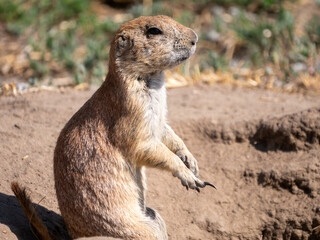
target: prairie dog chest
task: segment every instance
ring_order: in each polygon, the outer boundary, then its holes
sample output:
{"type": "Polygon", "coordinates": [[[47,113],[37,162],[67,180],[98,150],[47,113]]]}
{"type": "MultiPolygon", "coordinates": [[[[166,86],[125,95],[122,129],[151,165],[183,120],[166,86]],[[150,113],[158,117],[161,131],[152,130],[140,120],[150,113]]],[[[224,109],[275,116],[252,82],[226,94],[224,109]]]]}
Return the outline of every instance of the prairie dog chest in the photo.
{"type": "Polygon", "coordinates": [[[164,126],[166,119],[167,104],[166,101],[166,90],[164,82],[164,78],[163,74],[159,75],[149,79],[146,83],[147,88],[145,90],[144,102],[144,106],[145,114],[144,119],[148,128],[150,129],[150,133],[155,137],[159,137],[164,126]]]}
{"type": "Polygon", "coordinates": [[[145,114],[147,119],[150,119],[150,121],[155,121],[156,124],[158,124],[163,120],[164,120],[166,113],[166,92],[165,87],[161,87],[163,88],[157,90],[153,89],[149,89],[148,95],[148,101],[146,101],[146,110],[145,114]]]}

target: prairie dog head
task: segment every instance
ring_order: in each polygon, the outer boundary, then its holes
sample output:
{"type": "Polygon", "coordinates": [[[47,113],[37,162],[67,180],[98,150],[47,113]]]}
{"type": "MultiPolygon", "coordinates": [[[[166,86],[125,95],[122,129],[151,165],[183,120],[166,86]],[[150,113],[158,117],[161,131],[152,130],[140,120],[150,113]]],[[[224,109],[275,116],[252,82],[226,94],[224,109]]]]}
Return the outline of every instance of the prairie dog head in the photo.
{"type": "Polygon", "coordinates": [[[145,16],[137,18],[123,24],[117,32],[114,38],[111,51],[110,61],[114,61],[119,70],[128,73],[133,73],[139,75],[144,74],[148,74],[161,71],[178,65],[189,58],[195,51],[198,38],[197,34],[191,29],[180,24],[169,17],[160,15],[161,16],[145,16]]]}

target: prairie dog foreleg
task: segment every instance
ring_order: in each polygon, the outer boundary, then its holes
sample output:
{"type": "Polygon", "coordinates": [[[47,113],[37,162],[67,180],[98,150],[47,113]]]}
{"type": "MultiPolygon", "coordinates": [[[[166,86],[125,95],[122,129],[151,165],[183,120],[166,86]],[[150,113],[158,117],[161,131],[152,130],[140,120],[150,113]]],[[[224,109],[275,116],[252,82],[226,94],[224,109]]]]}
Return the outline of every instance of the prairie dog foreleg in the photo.
{"type": "Polygon", "coordinates": [[[190,152],[180,137],[177,135],[175,133],[172,129],[168,124],[166,124],[164,130],[162,141],[172,152],[176,154],[195,175],[197,178],[199,171],[197,161],[190,152]]]}
{"type": "Polygon", "coordinates": [[[204,187],[205,183],[198,179],[191,170],[187,168],[187,167],[176,154],[175,154],[166,146],[161,142],[156,141],[151,143],[150,142],[140,143],[137,154],[137,159],[139,159],[138,165],[144,165],[150,167],[158,168],[166,170],[172,172],[173,176],[178,177],[181,181],[182,185],[188,188],[199,190],[199,187],[204,187]]]}

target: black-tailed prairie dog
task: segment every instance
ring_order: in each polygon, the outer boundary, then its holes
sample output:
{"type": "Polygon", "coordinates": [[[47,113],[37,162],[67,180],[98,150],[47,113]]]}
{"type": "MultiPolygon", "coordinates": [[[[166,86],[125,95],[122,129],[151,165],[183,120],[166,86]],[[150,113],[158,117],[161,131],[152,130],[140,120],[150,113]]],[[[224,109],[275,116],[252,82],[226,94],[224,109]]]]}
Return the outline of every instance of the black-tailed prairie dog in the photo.
{"type": "Polygon", "coordinates": [[[95,236],[108,236],[126,239],[167,239],[165,223],[156,211],[146,206],[145,199],[146,180],[143,167],[149,167],[161,169],[171,172],[174,176],[179,178],[185,187],[198,190],[209,183],[201,181],[198,177],[198,164],[183,142],[174,132],[166,122],[166,90],[164,84],[164,70],[176,66],[189,58],[195,51],[198,38],[194,31],[178,23],[166,16],[154,16],[152,17],[140,17],[123,24],[117,32],[111,44],[109,66],[109,72],[103,84],[69,121],[60,133],[54,153],[54,172],[56,192],[60,210],[72,238],[95,236]]]}

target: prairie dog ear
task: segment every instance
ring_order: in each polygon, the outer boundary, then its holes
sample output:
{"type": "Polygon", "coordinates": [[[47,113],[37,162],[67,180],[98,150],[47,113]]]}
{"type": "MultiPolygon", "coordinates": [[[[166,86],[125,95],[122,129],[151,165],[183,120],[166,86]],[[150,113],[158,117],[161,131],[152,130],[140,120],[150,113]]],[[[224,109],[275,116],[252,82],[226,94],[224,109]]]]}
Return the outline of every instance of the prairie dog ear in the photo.
{"type": "Polygon", "coordinates": [[[116,54],[117,56],[121,56],[126,52],[131,49],[134,45],[134,40],[130,38],[130,36],[124,32],[117,36],[117,37],[115,41],[116,49],[116,54]]]}

